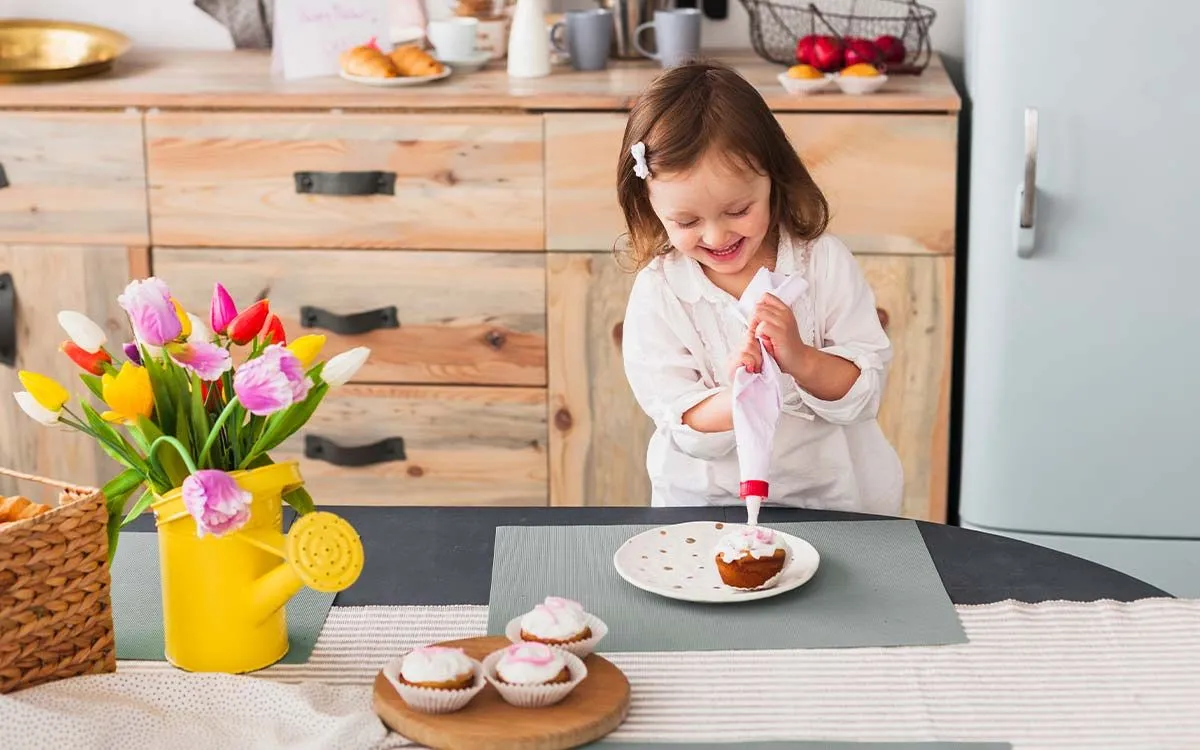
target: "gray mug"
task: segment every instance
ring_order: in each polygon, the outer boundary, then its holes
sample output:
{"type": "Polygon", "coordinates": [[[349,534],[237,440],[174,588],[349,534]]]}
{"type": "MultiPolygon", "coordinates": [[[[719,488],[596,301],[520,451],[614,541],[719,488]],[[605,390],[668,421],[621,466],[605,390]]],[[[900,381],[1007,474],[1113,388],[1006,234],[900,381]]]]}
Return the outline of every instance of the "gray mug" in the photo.
{"type": "Polygon", "coordinates": [[[614,30],[614,24],[612,12],[606,9],[589,9],[566,12],[564,20],[554,24],[550,31],[550,43],[559,52],[568,55],[573,68],[581,71],[602,70],[607,67],[614,30]],[[565,40],[565,48],[560,40],[560,29],[565,40]]]}
{"type": "Polygon", "coordinates": [[[637,28],[633,40],[634,45],[638,52],[647,57],[659,61],[663,68],[670,68],[694,60],[700,53],[701,11],[695,8],[682,8],[670,10],[659,10],[655,12],[653,21],[642,24],[637,28]],[[640,37],[644,31],[651,28],[655,31],[656,52],[652,53],[643,48],[640,42],[640,37]]]}

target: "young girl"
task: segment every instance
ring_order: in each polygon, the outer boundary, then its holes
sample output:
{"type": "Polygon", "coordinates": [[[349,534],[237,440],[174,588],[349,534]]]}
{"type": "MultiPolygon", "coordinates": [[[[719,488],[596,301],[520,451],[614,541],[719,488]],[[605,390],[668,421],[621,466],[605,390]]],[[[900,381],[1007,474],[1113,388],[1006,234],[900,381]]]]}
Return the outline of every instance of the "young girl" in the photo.
{"type": "Polygon", "coordinates": [[[875,421],[892,349],[877,316],[873,294],[852,255],[840,241],[826,233],[829,206],[759,93],[733,71],[712,63],[675,67],[658,77],[639,98],[628,119],[618,170],[618,194],[629,232],[629,251],[640,269],[632,290],[623,327],[624,367],[634,395],[657,427],[648,447],[647,463],[656,507],[738,503],[740,478],[731,413],[732,380],[738,366],[755,373],[761,366],[756,336],[783,371],[783,412],[776,431],[769,480],[769,503],[885,514],[899,512],[903,480],[899,459],[875,421]],[[772,295],[764,296],[747,322],[734,305],[759,268],[802,275],[809,287],[790,307],[772,295]]]}

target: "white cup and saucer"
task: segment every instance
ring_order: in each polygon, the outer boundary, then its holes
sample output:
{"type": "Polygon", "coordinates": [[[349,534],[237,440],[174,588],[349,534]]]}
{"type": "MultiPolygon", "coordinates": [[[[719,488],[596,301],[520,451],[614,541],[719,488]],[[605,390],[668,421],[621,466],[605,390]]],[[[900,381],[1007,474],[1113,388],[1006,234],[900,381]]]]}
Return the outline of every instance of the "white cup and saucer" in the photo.
{"type": "Polygon", "coordinates": [[[478,49],[476,45],[478,30],[478,19],[471,17],[453,17],[429,22],[427,29],[427,37],[434,49],[434,56],[440,62],[448,66],[456,72],[471,72],[477,70],[487,63],[492,56],[488,51],[478,49]]]}

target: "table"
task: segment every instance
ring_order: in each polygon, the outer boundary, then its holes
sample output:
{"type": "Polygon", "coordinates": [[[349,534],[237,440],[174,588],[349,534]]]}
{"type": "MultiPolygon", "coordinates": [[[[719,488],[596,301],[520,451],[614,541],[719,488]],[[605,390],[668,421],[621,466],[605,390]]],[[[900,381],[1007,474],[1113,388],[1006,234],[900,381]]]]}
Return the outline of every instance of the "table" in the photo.
{"type": "MultiPolygon", "coordinates": [[[[682,508],[476,508],[342,506],[329,509],[347,519],[360,532],[365,548],[365,568],[357,583],[336,597],[336,606],[488,604],[495,528],[507,525],[573,525],[668,524],[699,520],[744,522],[746,512],[739,506],[682,508]]],[[[1010,599],[1032,603],[1055,600],[1090,601],[1109,599],[1124,602],[1170,595],[1150,585],[1112,569],[1053,550],[1015,540],[945,525],[917,522],[948,593],[954,604],[985,604],[1010,599]]],[[[881,517],[837,512],[764,507],[759,520],[765,524],[796,521],[859,520],[866,522],[881,517]]]]}

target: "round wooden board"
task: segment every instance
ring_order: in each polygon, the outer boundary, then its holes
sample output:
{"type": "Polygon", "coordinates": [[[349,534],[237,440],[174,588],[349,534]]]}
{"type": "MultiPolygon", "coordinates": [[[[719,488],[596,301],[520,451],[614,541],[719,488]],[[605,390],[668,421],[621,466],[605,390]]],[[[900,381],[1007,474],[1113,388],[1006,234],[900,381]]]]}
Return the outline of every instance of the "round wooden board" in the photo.
{"type": "MultiPolygon", "coordinates": [[[[425,714],[414,711],[405,704],[381,670],[375,679],[373,697],[374,710],[390,728],[411,740],[439,750],[559,750],[580,746],[604,737],[618,727],[627,716],[630,700],[630,685],[624,674],[604,657],[593,654],[585,660],[589,675],[560,703],[543,708],[519,708],[506,703],[489,683],[463,710],[447,714],[425,714]]],[[[506,637],[487,636],[446,642],[436,645],[462,648],[470,656],[482,661],[485,656],[511,644],[506,637]]]]}

